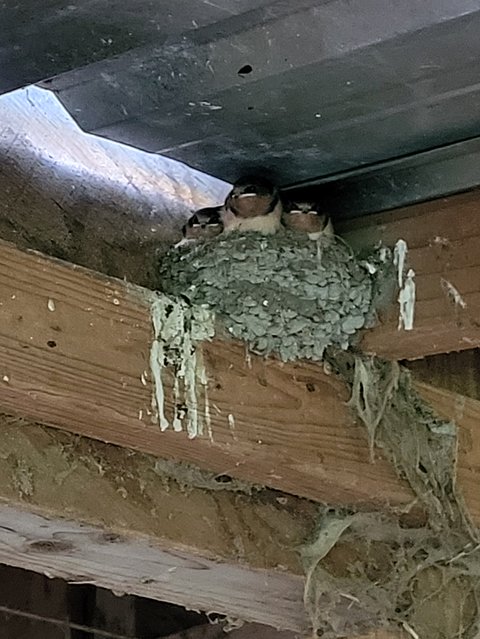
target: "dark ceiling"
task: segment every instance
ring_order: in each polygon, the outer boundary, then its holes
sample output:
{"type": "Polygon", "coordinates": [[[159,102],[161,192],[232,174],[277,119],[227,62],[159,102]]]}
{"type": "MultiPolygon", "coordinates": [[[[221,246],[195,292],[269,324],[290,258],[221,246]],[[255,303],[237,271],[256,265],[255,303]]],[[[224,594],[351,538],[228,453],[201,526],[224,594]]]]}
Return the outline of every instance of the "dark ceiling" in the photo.
{"type": "Polygon", "coordinates": [[[235,14],[244,12],[263,4],[263,0],[220,0],[216,2],[204,0],[86,0],[5,0],[0,3],[0,94],[64,72],[115,56],[145,45],[163,46],[168,39],[178,37],[192,29],[201,28],[235,14]]]}
{"type": "Polygon", "coordinates": [[[480,89],[480,0],[156,0],[43,0],[41,11],[38,0],[0,2],[0,87],[5,91],[43,80],[41,86],[52,89],[83,130],[171,157],[229,181],[241,172],[263,166],[282,184],[320,183],[333,208],[354,212],[388,207],[480,185],[480,89]]]}

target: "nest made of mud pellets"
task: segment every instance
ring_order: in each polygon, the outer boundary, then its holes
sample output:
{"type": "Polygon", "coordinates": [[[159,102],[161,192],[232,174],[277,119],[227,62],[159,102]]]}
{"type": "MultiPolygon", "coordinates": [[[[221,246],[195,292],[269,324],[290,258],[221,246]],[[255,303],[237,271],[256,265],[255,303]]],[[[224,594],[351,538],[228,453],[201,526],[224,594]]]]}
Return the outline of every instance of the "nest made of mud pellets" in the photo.
{"type": "Polygon", "coordinates": [[[302,358],[321,360],[326,348],[331,345],[346,349],[355,333],[364,326],[371,308],[373,295],[373,277],[344,242],[331,238],[322,238],[317,242],[298,234],[285,231],[273,236],[266,236],[256,233],[234,233],[197,244],[171,250],[164,256],[160,265],[160,275],[163,293],[177,296],[194,305],[206,305],[211,309],[229,334],[246,342],[253,352],[264,355],[276,352],[284,361],[302,358]]]}

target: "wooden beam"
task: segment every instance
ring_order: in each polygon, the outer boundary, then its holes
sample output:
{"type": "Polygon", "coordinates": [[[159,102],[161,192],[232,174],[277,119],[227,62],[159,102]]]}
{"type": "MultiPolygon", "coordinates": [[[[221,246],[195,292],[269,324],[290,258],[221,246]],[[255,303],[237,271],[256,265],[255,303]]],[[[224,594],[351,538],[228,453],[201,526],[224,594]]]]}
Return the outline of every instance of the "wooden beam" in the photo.
{"type": "Polygon", "coordinates": [[[1,423],[0,454],[0,562],[64,579],[72,583],[91,583],[120,593],[135,594],[206,611],[212,611],[299,631],[308,625],[303,603],[303,578],[297,548],[311,535],[317,519],[317,508],[310,502],[265,490],[256,492],[254,496],[226,489],[210,491],[187,484],[185,477],[175,480],[157,467],[156,458],[51,429],[4,418],[1,423]]]}
{"type": "Polygon", "coordinates": [[[480,204],[480,191],[475,191],[358,219],[340,225],[338,231],[356,247],[363,247],[381,241],[388,246],[394,246],[398,239],[406,240],[408,247],[407,268],[414,268],[417,294],[413,331],[397,331],[398,307],[393,306],[383,314],[381,325],[365,333],[361,346],[365,350],[390,359],[414,359],[433,354],[470,349],[480,346],[480,226],[478,218],[478,211],[480,204]]]}
{"type": "MultiPolygon", "coordinates": [[[[388,358],[413,359],[432,354],[473,348],[480,345],[480,292],[477,285],[480,271],[479,226],[476,222],[480,191],[477,190],[347,222],[339,223],[337,230],[356,247],[370,246],[380,239],[392,247],[399,238],[405,239],[409,246],[409,264],[415,269],[418,295],[414,330],[399,337],[397,331],[398,313],[395,305],[382,319],[382,325],[365,335],[363,347],[388,358]],[[442,280],[453,285],[467,305],[463,307],[452,303],[452,290],[442,280]]],[[[160,243],[164,248],[175,234],[172,220],[163,220],[160,226],[131,216],[131,203],[116,199],[114,208],[104,201],[90,202],[81,207],[82,216],[78,216],[67,192],[61,199],[61,206],[45,194],[41,194],[23,176],[9,170],[2,179],[3,166],[0,172],[0,181],[8,192],[2,204],[6,208],[0,218],[0,236],[18,243],[114,275],[127,277],[131,281],[147,286],[155,284],[154,253],[160,243]],[[118,233],[119,205],[123,218],[122,234],[118,233]],[[103,235],[97,232],[99,220],[103,235]],[[30,228],[33,214],[34,228],[30,228]],[[168,227],[167,237],[162,233],[168,227]],[[24,226],[27,218],[30,226],[24,226]]]]}
{"type": "MultiPolygon", "coordinates": [[[[347,386],[316,364],[303,362],[284,365],[273,359],[252,358],[251,366],[246,360],[244,348],[240,344],[215,342],[206,344],[203,350],[209,381],[212,433],[189,441],[185,433],[163,432],[151,420],[151,381],[148,375],[152,332],[150,309],[142,289],[3,244],[0,248],[0,405],[5,411],[101,440],[152,453],[162,457],[190,462],[213,471],[321,501],[367,507],[403,507],[411,502],[414,495],[385,460],[371,465],[365,433],[345,404],[348,397],[347,386]]],[[[166,413],[173,414],[173,394],[167,386],[166,413]]]]}
{"type": "Polygon", "coordinates": [[[192,473],[190,469],[163,467],[155,457],[37,425],[3,417],[0,422],[0,500],[8,504],[22,506],[55,518],[64,515],[72,519],[105,528],[121,535],[145,536],[161,539],[164,546],[191,549],[196,553],[210,558],[233,562],[243,562],[252,568],[279,569],[300,575],[302,571],[297,550],[313,533],[318,517],[318,507],[309,501],[269,490],[255,490],[253,497],[242,491],[242,486],[222,481],[216,482],[214,477],[192,473]]]}
{"type": "MultiPolygon", "coordinates": [[[[148,539],[119,538],[95,527],[43,516],[1,504],[0,551],[0,562],[63,579],[72,584],[91,584],[112,590],[119,595],[132,594],[206,611],[229,615],[234,618],[264,624],[262,638],[275,639],[291,639],[286,632],[275,632],[266,626],[307,634],[308,624],[303,605],[303,581],[300,577],[270,570],[252,570],[247,567],[222,563],[191,555],[181,550],[163,549],[158,543],[148,539]]],[[[404,635],[396,631],[378,630],[365,635],[355,635],[355,639],[402,639],[404,635]]],[[[253,639],[257,635],[248,627],[238,631],[238,639],[253,639]]],[[[350,614],[345,603],[345,615],[350,614]]]]}
{"type": "MultiPolygon", "coordinates": [[[[213,471],[322,502],[351,505],[361,508],[403,508],[412,502],[413,495],[408,486],[399,480],[390,464],[380,458],[372,465],[363,426],[358,425],[345,403],[349,396],[346,385],[316,364],[304,362],[284,365],[273,359],[253,358],[247,363],[242,345],[216,341],[202,348],[209,380],[212,432],[190,441],[184,432],[162,431],[149,417],[152,390],[148,372],[152,334],[150,310],[143,291],[125,283],[6,245],[0,244],[0,405],[5,411],[94,438],[179,461],[185,461],[213,471]]],[[[459,471],[471,487],[477,481],[476,443],[458,459],[459,471]]],[[[468,504],[475,517],[480,516],[480,496],[468,490],[468,504]]],[[[166,412],[173,413],[173,392],[166,385],[166,412]]]]}
{"type": "MultiPolygon", "coordinates": [[[[298,549],[311,539],[318,523],[318,507],[311,502],[267,490],[257,490],[251,495],[227,489],[209,490],[192,485],[185,486],[186,477],[176,480],[158,469],[156,458],[40,426],[4,419],[1,426],[0,454],[0,562],[64,579],[72,583],[89,583],[108,588],[117,593],[135,594],[294,631],[306,630],[309,622],[303,604],[303,576],[298,549]]],[[[355,607],[353,618],[369,627],[378,623],[374,613],[355,607]]],[[[336,609],[340,616],[352,614],[352,602],[347,599],[336,609]]],[[[330,564],[333,570],[336,559],[331,557],[330,564]]]]}
{"type": "Polygon", "coordinates": [[[193,555],[181,550],[164,549],[157,543],[145,539],[121,538],[110,535],[100,528],[51,518],[3,505],[0,509],[2,525],[0,529],[0,562],[64,579],[70,583],[89,583],[110,589],[117,593],[131,594],[174,603],[190,608],[213,611],[297,631],[305,631],[307,626],[303,604],[303,581],[301,577],[269,570],[253,570],[247,567],[222,563],[193,555]]]}
{"type": "MultiPolygon", "coordinates": [[[[382,319],[382,325],[365,335],[363,347],[387,358],[414,359],[433,354],[474,348],[480,345],[480,238],[480,226],[477,222],[480,192],[476,190],[388,212],[359,218],[349,222],[338,223],[336,230],[356,247],[370,246],[380,239],[392,247],[399,238],[405,239],[409,247],[408,264],[416,270],[417,293],[416,318],[413,332],[397,334],[398,313],[396,305],[382,319]],[[442,280],[451,284],[458,290],[467,306],[456,305],[452,300],[452,291],[442,280]]],[[[180,232],[181,223],[166,215],[152,223],[149,216],[132,215],[139,205],[118,194],[113,198],[102,192],[96,192],[93,200],[79,184],[74,196],[62,185],[52,192],[7,161],[0,168],[0,185],[6,193],[0,204],[0,236],[24,247],[38,250],[146,286],[156,285],[154,252],[161,246],[165,249],[180,232]],[[118,215],[123,218],[119,233],[118,215]]]]}
{"type": "Polygon", "coordinates": [[[467,351],[462,351],[457,353],[443,354],[427,357],[423,359],[408,362],[408,367],[414,375],[417,380],[452,392],[457,394],[480,400],[480,349],[474,349],[467,351]]]}
{"type": "Polygon", "coordinates": [[[464,499],[468,510],[476,524],[480,526],[480,502],[478,498],[478,475],[480,464],[480,439],[478,426],[480,422],[480,401],[441,388],[437,388],[422,382],[416,382],[416,388],[424,399],[433,406],[439,415],[457,424],[459,436],[458,441],[456,474],[456,485],[464,499]]]}

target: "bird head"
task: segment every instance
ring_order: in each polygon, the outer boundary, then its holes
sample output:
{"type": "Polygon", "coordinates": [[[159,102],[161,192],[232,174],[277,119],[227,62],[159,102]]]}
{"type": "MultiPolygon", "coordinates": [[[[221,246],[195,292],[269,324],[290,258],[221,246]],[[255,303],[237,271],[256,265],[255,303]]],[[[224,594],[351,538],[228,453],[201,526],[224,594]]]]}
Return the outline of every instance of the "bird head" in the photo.
{"type": "Polygon", "coordinates": [[[223,229],[223,224],[220,215],[221,207],[207,207],[198,210],[192,215],[182,229],[184,238],[189,239],[207,239],[215,237],[222,233],[223,229]]]}
{"type": "Polygon", "coordinates": [[[267,179],[260,176],[244,176],[235,182],[231,191],[227,197],[225,205],[230,210],[236,215],[240,217],[255,217],[269,214],[279,202],[279,192],[276,186],[267,179]]]}
{"type": "Polygon", "coordinates": [[[283,217],[284,226],[289,229],[306,232],[319,232],[324,229],[328,222],[328,214],[320,212],[321,208],[319,204],[314,202],[289,202],[284,210],[283,217]]]}

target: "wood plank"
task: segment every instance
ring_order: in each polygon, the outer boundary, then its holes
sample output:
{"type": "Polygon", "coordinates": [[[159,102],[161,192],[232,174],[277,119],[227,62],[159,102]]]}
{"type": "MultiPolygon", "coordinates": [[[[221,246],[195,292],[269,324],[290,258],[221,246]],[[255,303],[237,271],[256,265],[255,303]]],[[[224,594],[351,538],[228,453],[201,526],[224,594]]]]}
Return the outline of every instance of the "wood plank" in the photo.
{"type": "MultiPolygon", "coordinates": [[[[175,603],[186,607],[229,615],[234,618],[304,634],[309,630],[303,604],[303,581],[300,577],[270,570],[252,570],[246,567],[230,565],[190,555],[184,551],[171,551],[148,539],[119,538],[106,535],[104,530],[87,525],[42,516],[1,504],[0,513],[2,524],[0,531],[0,562],[42,573],[50,577],[59,577],[70,583],[89,583],[112,590],[117,593],[133,594],[153,599],[175,603]]],[[[379,630],[357,639],[401,639],[398,633],[379,630]]],[[[239,631],[239,639],[249,636],[248,629],[239,631]]],[[[279,639],[286,639],[286,633],[279,633],[279,639]]],[[[263,636],[274,637],[268,629],[263,636]]],[[[348,615],[348,604],[345,604],[345,615],[348,615]]]]}
{"type": "MultiPolygon", "coordinates": [[[[412,491],[398,479],[391,465],[381,459],[371,465],[364,428],[356,423],[345,403],[349,396],[345,385],[318,365],[304,362],[284,365],[272,359],[253,358],[250,367],[241,344],[214,342],[203,347],[209,381],[212,433],[189,441],[185,433],[161,432],[150,416],[152,388],[148,373],[152,332],[149,306],[141,289],[74,267],[3,244],[0,249],[0,405],[5,411],[91,437],[176,460],[182,460],[227,475],[321,501],[366,507],[402,507],[412,502],[412,491]]],[[[169,414],[174,410],[172,392],[167,386],[166,407],[169,414]]]]}
{"type": "MultiPolygon", "coordinates": [[[[303,607],[303,574],[297,549],[310,540],[318,524],[318,506],[308,501],[267,490],[257,490],[251,495],[227,489],[213,490],[197,487],[198,478],[189,487],[156,470],[156,458],[36,425],[9,423],[4,417],[0,445],[0,561],[69,580],[74,583],[90,583],[112,589],[118,593],[135,594],[293,630],[300,630],[297,603],[301,602],[303,626],[309,625],[303,607]],[[287,609],[280,614],[275,608],[283,605],[283,598],[288,599],[287,609]],[[193,597],[196,588],[201,590],[200,598],[193,597]],[[175,563],[180,556],[182,564],[175,563]]],[[[368,626],[379,622],[368,610],[355,609],[354,618],[368,626]]],[[[352,614],[352,602],[346,599],[337,614],[352,614]]]]}
{"type": "Polygon", "coordinates": [[[0,562],[64,579],[70,583],[91,583],[120,593],[133,594],[202,610],[210,610],[256,622],[296,631],[305,631],[306,621],[303,605],[303,581],[301,577],[270,570],[253,570],[247,567],[222,563],[190,555],[186,552],[165,549],[148,539],[120,538],[106,535],[104,530],[91,526],[42,516],[2,504],[0,508],[0,562]]]}
{"type": "MultiPolygon", "coordinates": [[[[416,272],[418,299],[415,328],[399,340],[397,330],[397,309],[383,317],[383,325],[365,335],[363,346],[388,358],[413,359],[431,354],[469,349],[480,345],[480,294],[478,287],[480,263],[478,210],[479,190],[340,223],[337,231],[356,246],[366,247],[381,239],[391,246],[401,237],[407,240],[410,250],[409,260],[416,272]],[[454,307],[441,285],[442,278],[452,283],[467,301],[467,308],[454,307]]],[[[175,231],[175,221],[170,217],[152,225],[149,216],[132,218],[132,202],[116,198],[114,205],[100,193],[101,205],[91,201],[82,202],[78,213],[78,192],[75,203],[61,188],[54,201],[49,193],[40,193],[25,176],[8,167],[2,179],[5,167],[0,168],[0,183],[5,185],[6,197],[1,204],[6,210],[0,217],[0,237],[112,274],[127,277],[131,281],[152,287],[156,281],[154,270],[154,253],[160,244],[165,248],[180,231],[180,221],[175,231]],[[123,217],[120,233],[118,222],[119,209],[123,217]]]]}
{"type": "Polygon", "coordinates": [[[415,386],[425,401],[431,405],[440,416],[455,423],[458,427],[459,439],[457,454],[457,486],[465,501],[467,508],[477,525],[480,521],[480,503],[478,499],[478,474],[480,470],[480,441],[478,427],[480,420],[480,350],[475,350],[432,356],[424,359],[408,362],[408,367],[412,372],[415,386]]]}
{"type": "Polygon", "coordinates": [[[19,504],[53,517],[67,516],[72,519],[103,527],[120,535],[130,534],[160,538],[166,546],[190,548],[207,557],[245,563],[252,567],[275,568],[302,575],[297,549],[313,534],[318,516],[317,506],[309,501],[269,490],[256,490],[252,496],[242,490],[242,485],[230,485],[223,480],[219,483],[205,475],[199,476],[186,469],[182,475],[179,470],[159,467],[157,458],[59,431],[3,418],[0,422],[0,501],[11,504],[19,504]]]}
{"type": "MultiPolygon", "coordinates": [[[[318,365],[306,362],[284,365],[273,359],[252,358],[251,364],[246,359],[242,345],[215,341],[204,346],[203,353],[208,373],[212,434],[189,440],[184,432],[160,431],[149,415],[152,389],[148,376],[149,352],[152,334],[149,310],[143,291],[121,282],[2,244],[0,250],[0,404],[3,410],[87,436],[178,461],[186,461],[209,470],[319,501],[368,508],[408,507],[413,496],[408,486],[398,479],[392,467],[381,459],[371,465],[364,427],[357,424],[345,404],[349,394],[345,385],[318,365]]],[[[473,486],[480,466],[475,445],[460,452],[458,464],[461,482],[465,479],[468,504],[475,517],[480,517],[480,498],[468,486],[473,486]]],[[[167,412],[173,412],[173,395],[167,386],[166,400],[167,412]]],[[[476,443],[478,437],[467,423],[466,429],[476,443]]]]}
{"type": "Polygon", "coordinates": [[[388,246],[394,246],[398,239],[406,240],[408,247],[407,268],[414,268],[417,293],[413,331],[397,331],[398,307],[393,306],[381,316],[381,325],[365,333],[361,345],[364,350],[391,359],[414,359],[433,354],[470,349],[480,346],[480,224],[478,213],[480,202],[480,191],[475,191],[358,219],[339,225],[338,231],[355,247],[363,247],[381,241],[388,246]],[[461,297],[463,304],[455,304],[445,282],[454,287],[461,297]]]}
{"type": "MultiPolygon", "coordinates": [[[[318,365],[304,362],[284,365],[272,359],[253,358],[247,363],[242,345],[214,341],[203,348],[208,374],[212,424],[212,434],[189,440],[185,433],[161,432],[149,415],[151,403],[151,380],[141,383],[148,371],[152,333],[149,309],[144,290],[4,244],[0,245],[0,406],[7,411],[70,431],[178,461],[188,461],[203,468],[320,501],[366,508],[405,507],[413,501],[410,489],[398,479],[392,467],[381,459],[371,465],[364,428],[357,424],[345,404],[348,397],[347,388],[318,365]]],[[[474,446],[469,456],[459,458],[459,473],[465,472],[473,483],[479,467],[474,446]]],[[[468,502],[474,516],[480,516],[480,497],[468,489],[468,502]]],[[[166,399],[167,411],[173,412],[173,395],[167,387],[166,399]]]]}
{"type": "Polygon", "coordinates": [[[447,419],[454,421],[458,425],[459,438],[457,454],[458,458],[456,470],[457,474],[456,479],[457,487],[465,501],[468,511],[478,526],[480,519],[480,503],[478,497],[478,480],[480,469],[480,439],[479,434],[480,412],[480,401],[445,389],[437,388],[422,382],[417,382],[416,387],[423,398],[433,406],[438,414],[447,419]]]}
{"type": "Polygon", "coordinates": [[[454,393],[480,400],[480,348],[456,353],[443,354],[427,357],[423,359],[407,362],[407,366],[412,372],[416,380],[451,391],[454,393]]]}

